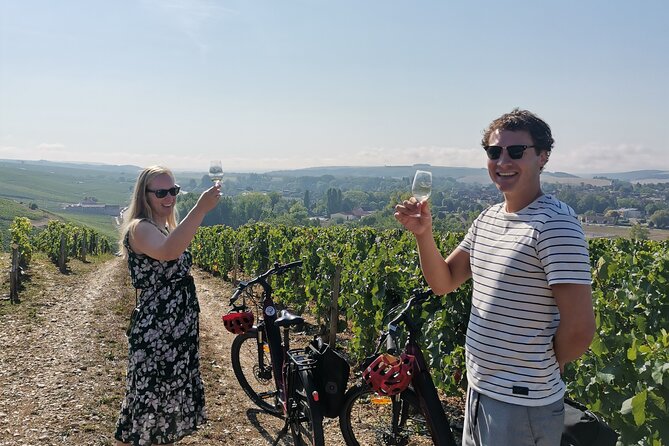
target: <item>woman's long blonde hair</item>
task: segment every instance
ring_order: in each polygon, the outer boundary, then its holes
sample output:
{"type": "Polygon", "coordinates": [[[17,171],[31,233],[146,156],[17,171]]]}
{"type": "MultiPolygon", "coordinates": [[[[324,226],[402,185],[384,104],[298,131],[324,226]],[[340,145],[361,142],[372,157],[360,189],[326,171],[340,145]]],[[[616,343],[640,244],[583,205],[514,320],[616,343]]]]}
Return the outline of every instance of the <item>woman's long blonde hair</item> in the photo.
{"type": "MultiPolygon", "coordinates": [[[[123,212],[120,230],[119,249],[125,258],[127,255],[127,250],[124,245],[125,238],[128,233],[132,234],[139,222],[143,219],[152,219],[152,212],[146,196],[146,190],[150,182],[156,177],[163,174],[168,174],[174,181],[174,176],[171,170],[162,166],[150,166],[141,171],[137,179],[129,207],[123,212]]],[[[171,231],[177,226],[177,214],[175,206],[167,220],[168,229],[171,231]]]]}

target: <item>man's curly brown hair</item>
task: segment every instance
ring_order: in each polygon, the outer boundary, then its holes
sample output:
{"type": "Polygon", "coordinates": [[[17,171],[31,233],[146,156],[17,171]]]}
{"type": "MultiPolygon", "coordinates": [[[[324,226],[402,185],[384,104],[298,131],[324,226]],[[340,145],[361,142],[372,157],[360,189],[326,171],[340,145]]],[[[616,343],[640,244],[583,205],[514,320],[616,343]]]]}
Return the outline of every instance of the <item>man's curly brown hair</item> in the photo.
{"type": "Polygon", "coordinates": [[[550,155],[554,142],[550,128],[546,122],[533,113],[527,110],[522,110],[518,108],[514,108],[510,113],[507,113],[494,120],[483,133],[483,137],[481,143],[483,147],[488,146],[490,135],[496,130],[519,131],[527,131],[532,138],[537,155],[544,149],[550,155]]]}

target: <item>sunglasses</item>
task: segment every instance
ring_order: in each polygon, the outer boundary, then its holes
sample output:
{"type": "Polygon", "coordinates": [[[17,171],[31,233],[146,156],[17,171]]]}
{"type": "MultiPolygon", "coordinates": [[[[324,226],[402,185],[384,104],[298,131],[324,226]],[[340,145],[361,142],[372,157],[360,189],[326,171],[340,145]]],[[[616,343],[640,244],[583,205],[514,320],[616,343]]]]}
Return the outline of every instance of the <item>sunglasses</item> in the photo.
{"type": "Polygon", "coordinates": [[[510,158],[516,160],[521,159],[526,149],[536,147],[532,145],[510,145],[505,147],[500,146],[484,146],[484,150],[485,150],[489,159],[494,160],[499,159],[501,155],[504,148],[506,148],[508,154],[510,158]]]}
{"type": "Polygon", "coordinates": [[[162,189],[152,190],[147,188],[146,191],[154,193],[157,198],[162,198],[166,197],[168,193],[172,196],[176,196],[179,192],[180,191],[180,187],[179,185],[175,185],[174,187],[167,189],[162,189]]]}

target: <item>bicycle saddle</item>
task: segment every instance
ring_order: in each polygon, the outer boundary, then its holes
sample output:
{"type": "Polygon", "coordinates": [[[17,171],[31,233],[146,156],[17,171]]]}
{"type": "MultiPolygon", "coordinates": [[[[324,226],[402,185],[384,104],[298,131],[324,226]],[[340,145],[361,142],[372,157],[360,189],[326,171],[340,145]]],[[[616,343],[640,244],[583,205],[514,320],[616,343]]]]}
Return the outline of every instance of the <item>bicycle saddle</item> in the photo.
{"type": "Polygon", "coordinates": [[[300,316],[295,315],[284,309],[279,312],[279,317],[275,320],[274,324],[279,327],[288,327],[303,324],[305,320],[300,316]]]}

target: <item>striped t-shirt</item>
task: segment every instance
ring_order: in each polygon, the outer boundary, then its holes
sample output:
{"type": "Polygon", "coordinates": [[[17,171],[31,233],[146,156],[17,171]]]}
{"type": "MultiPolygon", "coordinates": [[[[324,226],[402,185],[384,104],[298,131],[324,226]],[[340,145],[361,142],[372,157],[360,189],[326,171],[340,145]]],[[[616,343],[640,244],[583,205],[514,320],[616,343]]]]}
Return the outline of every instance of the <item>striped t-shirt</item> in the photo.
{"type": "Polygon", "coordinates": [[[561,319],[549,285],[564,283],[591,284],[591,275],[587,243],[581,226],[572,208],[549,195],[543,195],[517,213],[506,212],[503,203],[492,206],[481,213],[473,223],[459,248],[469,253],[473,280],[473,289],[470,319],[467,331],[465,351],[469,384],[477,391],[504,402],[528,406],[540,406],[549,404],[562,398],[565,388],[553,348],[553,337],[561,319]]]}

